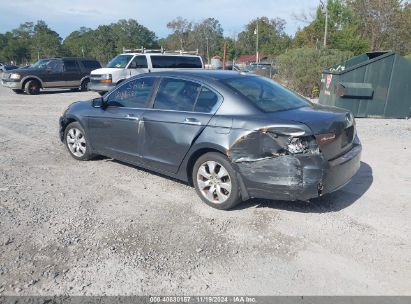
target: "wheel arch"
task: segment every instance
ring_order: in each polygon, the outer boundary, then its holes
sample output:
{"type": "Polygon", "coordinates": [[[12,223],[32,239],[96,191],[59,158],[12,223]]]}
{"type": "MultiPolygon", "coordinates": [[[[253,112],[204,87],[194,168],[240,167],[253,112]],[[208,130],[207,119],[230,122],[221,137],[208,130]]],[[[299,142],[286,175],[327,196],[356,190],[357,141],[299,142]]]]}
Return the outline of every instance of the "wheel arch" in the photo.
{"type": "Polygon", "coordinates": [[[44,84],[42,80],[38,77],[33,75],[27,75],[29,76],[25,76],[21,81],[22,87],[22,89],[24,89],[27,82],[31,80],[35,80],[39,82],[40,84],[40,88],[44,88],[44,84]]]}
{"type": "Polygon", "coordinates": [[[215,145],[212,145],[207,147],[203,146],[204,147],[199,147],[191,152],[187,159],[185,167],[185,173],[187,180],[190,185],[193,185],[192,175],[192,171],[194,167],[195,162],[203,155],[210,152],[214,152],[219,153],[225,156],[226,156],[225,151],[225,149],[219,146],[215,145]]]}
{"type": "MultiPolygon", "coordinates": [[[[215,152],[223,155],[227,157],[227,151],[224,147],[212,144],[205,146],[201,146],[192,151],[187,158],[185,162],[185,172],[184,172],[186,180],[193,187],[192,172],[194,165],[198,158],[207,153],[211,152],[215,152]]],[[[242,200],[246,200],[250,198],[249,194],[242,177],[240,173],[236,170],[236,166],[233,166],[236,173],[236,177],[238,181],[240,189],[240,192],[242,200]]]]}
{"type": "Polygon", "coordinates": [[[88,79],[90,82],[90,75],[88,75],[84,76],[80,81],[80,84],[82,84],[84,80],[88,79]]]}
{"type": "Polygon", "coordinates": [[[61,126],[60,127],[61,132],[60,133],[61,139],[63,142],[64,138],[64,134],[67,127],[70,123],[74,122],[78,122],[85,131],[86,131],[84,124],[78,117],[71,115],[66,115],[60,122],[61,126]]]}

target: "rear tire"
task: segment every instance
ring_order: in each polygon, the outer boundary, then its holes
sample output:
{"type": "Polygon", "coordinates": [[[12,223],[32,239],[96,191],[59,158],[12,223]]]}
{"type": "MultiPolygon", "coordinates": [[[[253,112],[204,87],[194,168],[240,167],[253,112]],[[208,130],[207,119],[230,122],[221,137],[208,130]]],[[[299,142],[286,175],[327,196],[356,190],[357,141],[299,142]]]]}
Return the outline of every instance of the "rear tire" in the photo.
{"type": "Polygon", "coordinates": [[[24,92],[24,90],[20,89],[12,89],[13,92],[17,94],[23,94],[24,92]]]}
{"type": "Polygon", "coordinates": [[[64,134],[64,142],[70,154],[74,159],[82,161],[88,160],[93,157],[90,146],[88,142],[87,136],[81,124],[76,121],[69,124],[66,128],[64,134]]]}
{"type": "Polygon", "coordinates": [[[239,185],[236,174],[229,161],[224,155],[214,152],[210,152],[201,156],[194,165],[192,175],[193,183],[197,193],[206,204],[214,208],[222,210],[230,209],[242,201],[241,198],[239,185]]]}
{"type": "Polygon", "coordinates": [[[81,82],[80,89],[78,90],[85,92],[83,91],[88,91],[88,85],[90,81],[91,80],[87,78],[85,79],[81,82]]]}
{"type": "Polygon", "coordinates": [[[29,95],[35,95],[39,94],[40,90],[40,85],[39,81],[35,80],[31,80],[27,81],[24,87],[25,88],[25,92],[29,95]]]}

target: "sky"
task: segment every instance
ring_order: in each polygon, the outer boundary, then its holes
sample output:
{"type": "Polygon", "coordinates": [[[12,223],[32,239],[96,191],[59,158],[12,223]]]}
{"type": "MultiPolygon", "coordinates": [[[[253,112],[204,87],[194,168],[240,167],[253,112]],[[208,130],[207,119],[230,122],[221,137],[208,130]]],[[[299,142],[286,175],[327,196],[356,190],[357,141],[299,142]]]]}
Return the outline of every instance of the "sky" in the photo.
{"type": "Polygon", "coordinates": [[[141,24],[154,31],[158,38],[163,38],[172,32],[165,25],[173,19],[180,16],[191,21],[198,22],[205,18],[212,17],[219,20],[224,30],[224,34],[231,37],[244,30],[246,23],[255,18],[265,16],[269,18],[274,18],[278,17],[287,20],[286,31],[289,35],[294,35],[299,26],[306,26],[303,22],[299,21],[294,17],[303,14],[309,15],[314,12],[320,0],[176,0],[10,0],[0,0],[0,32],[4,33],[18,27],[22,22],[43,20],[64,39],[67,35],[83,26],[94,29],[100,25],[116,22],[120,19],[135,19],[141,24]]]}

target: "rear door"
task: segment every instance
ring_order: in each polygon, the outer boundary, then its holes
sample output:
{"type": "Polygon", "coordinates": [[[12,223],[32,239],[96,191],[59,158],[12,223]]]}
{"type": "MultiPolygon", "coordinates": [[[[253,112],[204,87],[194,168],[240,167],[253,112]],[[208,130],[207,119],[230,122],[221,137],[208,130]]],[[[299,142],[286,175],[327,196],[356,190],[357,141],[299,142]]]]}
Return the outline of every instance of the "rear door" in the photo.
{"type": "Polygon", "coordinates": [[[153,88],[157,78],[153,77],[144,77],[125,82],[113,91],[107,98],[107,109],[96,108],[93,114],[89,116],[88,121],[92,146],[98,153],[128,162],[135,163],[139,163],[141,159],[141,126],[142,114],[146,109],[152,94],[153,88]]]}
{"type": "Polygon", "coordinates": [[[142,147],[143,161],[149,166],[161,171],[166,172],[176,173],[181,163],[189,149],[197,137],[206,126],[222,101],[222,97],[218,94],[207,87],[195,82],[174,78],[163,78],[159,86],[154,102],[153,109],[143,112],[144,136],[142,147]]]}
{"type": "Polygon", "coordinates": [[[79,66],[77,60],[73,60],[69,59],[67,60],[63,60],[64,66],[64,82],[62,86],[69,87],[79,87],[80,85],[80,81],[82,77],[82,74],[79,66]]]}

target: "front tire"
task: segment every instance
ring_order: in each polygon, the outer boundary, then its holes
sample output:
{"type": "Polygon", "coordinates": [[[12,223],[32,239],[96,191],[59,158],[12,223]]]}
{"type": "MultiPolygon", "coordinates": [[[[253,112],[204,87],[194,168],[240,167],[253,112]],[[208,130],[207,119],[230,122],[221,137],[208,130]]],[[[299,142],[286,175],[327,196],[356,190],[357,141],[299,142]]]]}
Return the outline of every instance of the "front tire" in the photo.
{"type": "Polygon", "coordinates": [[[83,161],[91,159],[93,155],[92,155],[90,146],[88,142],[86,134],[82,126],[77,122],[71,122],[66,128],[64,134],[64,142],[70,154],[74,159],[78,160],[83,161]]]}
{"type": "Polygon", "coordinates": [[[31,80],[27,81],[24,87],[25,89],[26,94],[31,95],[35,95],[39,94],[40,90],[40,85],[39,81],[35,80],[31,80]]]}
{"type": "Polygon", "coordinates": [[[231,208],[241,202],[241,200],[239,184],[236,177],[236,173],[227,158],[222,154],[214,152],[210,152],[201,156],[196,162],[193,169],[192,176],[193,183],[197,193],[205,204],[217,209],[226,210],[231,208]]]}

